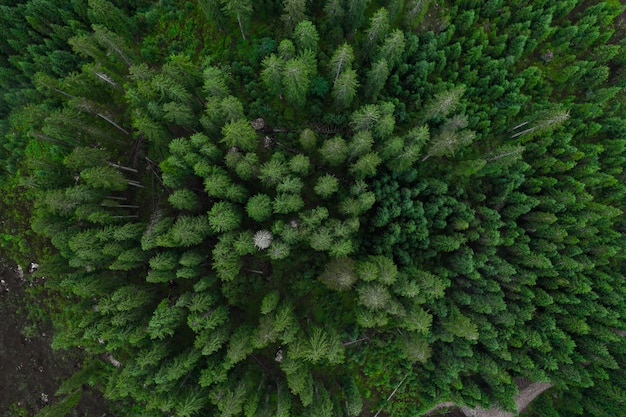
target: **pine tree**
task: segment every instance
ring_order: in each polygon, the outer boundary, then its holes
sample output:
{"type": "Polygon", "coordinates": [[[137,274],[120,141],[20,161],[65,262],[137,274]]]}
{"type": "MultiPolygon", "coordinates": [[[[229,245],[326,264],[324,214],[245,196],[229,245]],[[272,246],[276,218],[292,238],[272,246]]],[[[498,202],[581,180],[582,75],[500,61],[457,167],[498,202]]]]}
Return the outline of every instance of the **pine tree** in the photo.
{"type": "Polygon", "coordinates": [[[253,9],[252,0],[219,0],[222,4],[222,9],[226,14],[236,18],[243,39],[245,40],[246,38],[244,27],[247,25],[247,22],[251,16],[253,9]]]}
{"type": "Polygon", "coordinates": [[[444,91],[436,95],[433,99],[426,107],[424,111],[424,119],[429,120],[438,117],[445,117],[456,109],[459,103],[461,97],[465,91],[465,87],[461,85],[450,90],[444,91]]]}
{"type": "Polygon", "coordinates": [[[306,19],[305,10],[306,4],[305,0],[283,0],[283,14],[281,15],[281,19],[284,23],[287,31],[289,33],[294,30],[297,25],[306,19]]]}
{"type": "Polygon", "coordinates": [[[355,130],[359,131],[372,129],[381,117],[380,111],[379,107],[375,105],[370,104],[362,107],[358,110],[353,113],[351,117],[351,124],[355,130]]]}
{"type": "Polygon", "coordinates": [[[199,199],[197,195],[190,190],[186,189],[177,190],[168,197],[168,201],[176,208],[180,210],[196,211],[200,208],[201,204],[199,199]]]}
{"type": "Polygon", "coordinates": [[[133,23],[124,13],[124,12],[111,3],[105,0],[88,0],[88,15],[91,22],[95,24],[102,24],[108,29],[117,33],[128,39],[132,39],[132,33],[137,29],[133,23]]]}
{"type": "Polygon", "coordinates": [[[360,157],[355,163],[350,166],[350,171],[353,176],[357,179],[362,179],[376,175],[378,165],[383,162],[376,152],[370,152],[360,157]]]}
{"type": "Polygon", "coordinates": [[[278,193],[273,202],[273,209],[274,213],[279,214],[285,214],[298,211],[304,206],[304,202],[301,196],[296,194],[278,193]]]}
{"type": "Polygon", "coordinates": [[[339,182],[336,177],[327,174],[319,178],[318,179],[316,184],[314,188],[315,193],[319,195],[323,198],[327,198],[339,190],[339,182]]]}
{"type": "Polygon", "coordinates": [[[261,73],[261,78],[265,84],[272,93],[277,94],[281,91],[283,72],[285,61],[274,54],[271,55],[263,59],[262,63],[263,69],[261,73]]]}
{"type": "Polygon", "coordinates": [[[316,149],[317,145],[317,138],[314,131],[310,129],[304,129],[300,134],[300,138],[299,140],[302,147],[304,149],[307,151],[312,151],[316,149]]]}
{"type": "Polygon", "coordinates": [[[221,143],[224,143],[228,146],[233,147],[237,147],[245,151],[255,151],[258,143],[256,132],[249,122],[240,119],[240,120],[230,122],[223,126],[222,131],[222,138],[221,143]]]}
{"type": "Polygon", "coordinates": [[[162,300],[156,308],[148,325],[148,333],[152,339],[157,338],[161,340],[174,334],[175,329],[184,321],[184,312],[179,309],[170,307],[168,300],[162,300]]]}
{"type": "Polygon", "coordinates": [[[232,203],[224,202],[218,202],[214,204],[209,212],[209,224],[212,230],[217,233],[220,233],[233,230],[239,226],[241,219],[238,210],[232,203]]]}
{"type": "Polygon", "coordinates": [[[320,153],[325,161],[332,166],[338,166],[345,161],[348,153],[348,147],[344,139],[339,136],[336,136],[332,138],[325,141],[320,150],[320,153]]]}
{"type": "Polygon", "coordinates": [[[252,352],[253,348],[251,344],[251,337],[253,333],[250,328],[240,327],[235,330],[230,339],[228,348],[227,349],[226,358],[229,364],[233,365],[243,360],[252,352]]]}
{"type": "Polygon", "coordinates": [[[94,24],[92,27],[94,31],[93,37],[102,47],[112,52],[124,61],[128,68],[132,66],[135,58],[131,48],[127,44],[124,38],[110,31],[102,25],[94,24]]]}
{"type": "Polygon", "coordinates": [[[285,99],[302,108],[306,100],[306,95],[311,81],[311,77],[315,71],[315,61],[307,58],[306,51],[303,56],[289,59],[284,65],[282,75],[282,84],[284,89],[285,99]]]}
{"type": "Polygon", "coordinates": [[[432,356],[432,350],[427,341],[423,336],[412,333],[408,333],[401,338],[399,346],[402,354],[406,359],[413,363],[417,362],[424,363],[432,356]]]}
{"type": "Polygon", "coordinates": [[[385,59],[381,58],[372,64],[372,68],[368,71],[367,82],[365,88],[367,93],[370,97],[375,98],[383,88],[389,76],[390,70],[389,65],[385,59]]]}
{"type": "Polygon", "coordinates": [[[288,176],[284,178],[282,182],[276,187],[277,192],[282,193],[300,194],[301,191],[304,186],[304,184],[300,178],[288,176]]]}
{"type": "Polygon", "coordinates": [[[80,171],[87,168],[92,167],[106,165],[111,155],[104,149],[85,147],[77,147],[72,150],[72,153],[64,158],[64,165],[71,169],[80,171]]]}
{"type": "Polygon", "coordinates": [[[316,53],[318,46],[318,42],[320,38],[317,30],[315,26],[311,21],[307,20],[301,20],[296,26],[294,32],[294,39],[297,45],[300,50],[310,50],[316,53]]]}
{"type": "Polygon", "coordinates": [[[369,48],[381,41],[385,36],[388,32],[389,28],[389,12],[383,7],[376,11],[370,19],[370,26],[366,33],[369,46],[369,48]]]}
{"type": "Polygon", "coordinates": [[[351,66],[354,59],[354,53],[352,48],[349,44],[345,43],[338,47],[335,51],[332,56],[329,64],[330,70],[331,75],[333,79],[333,84],[336,84],[341,74],[345,71],[351,69],[351,66]]]}
{"type": "Polygon", "coordinates": [[[323,272],[319,279],[329,288],[338,291],[344,291],[350,289],[357,279],[357,274],[355,271],[355,262],[348,258],[340,257],[331,260],[327,263],[323,272]]]}
{"type": "Polygon", "coordinates": [[[80,176],[86,183],[95,188],[99,188],[114,191],[123,191],[128,187],[129,183],[119,171],[112,167],[108,166],[97,166],[84,169],[80,174],[80,176]]]}
{"type": "Polygon", "coordinates": [[[358,287],[359,298],[359,303],[371,310],[375,311],[384,309],[391,300],[389,292],[383,285],[377,284],[365,284],[358,287]]]}
{"type": "Polygon", "coordinates": [[[249,199],[246,205],[246,211],[249,217],[258,222],[261,222],[268,219],[272,213],[272,205],[271,198],[264,194],[257,194],[249,199]]]}
{"type": "Polygon", "coordinates": [[[356,71],[350,69],[342,72],[335,81],[333,86],[332,95],[335,101],[335,103],[338,107],[343,108],[348,107],[356,95],[359,84],[356,71]]]}
{"type": "Polygon", "coordinates": [[[404,33],[398,29],[394,29],[385,39],[379,50],[378,60],[384,59],[391,68],[395,67],[400,61],[405,48],[405,40],[404,33]]]}
{"type": "Polygon", "coordinates": [[[169,247],[187,247],[199,244],[207,237],[211,234],[212,226],[210,217],[208,220],[205,216],[180,216],[175,222],[169,231],[164,235],[157,238],[157,243],[162,246],[169,247]]]}

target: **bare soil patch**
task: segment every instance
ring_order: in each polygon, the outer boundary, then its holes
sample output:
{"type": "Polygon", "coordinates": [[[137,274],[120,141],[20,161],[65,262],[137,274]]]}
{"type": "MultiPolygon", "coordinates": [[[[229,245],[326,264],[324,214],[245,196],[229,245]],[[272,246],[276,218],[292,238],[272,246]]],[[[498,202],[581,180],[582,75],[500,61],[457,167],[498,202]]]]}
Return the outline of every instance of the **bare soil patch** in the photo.
{"type": "MultiPolygon", "coordinates": [[[[20,277],[16,268],[0,261],[0,300],[0,417],[35,416],[41,409],[58,401],[55,394],[61,383],[81,367],[82,359],[79,352],[54,351],[50,346],[52,339],[52,327],[50,322],[34,323],[28,319],[28,309],[33,307],[29,303],[25,288],[34,285],[43,285],[42,280],[30,279],[27,272],[26,277],[20,277]]],[[[77,408],[69,415],[101,417],[113,415],[106,408],[100,394],[85,389],[77,408]]]]}

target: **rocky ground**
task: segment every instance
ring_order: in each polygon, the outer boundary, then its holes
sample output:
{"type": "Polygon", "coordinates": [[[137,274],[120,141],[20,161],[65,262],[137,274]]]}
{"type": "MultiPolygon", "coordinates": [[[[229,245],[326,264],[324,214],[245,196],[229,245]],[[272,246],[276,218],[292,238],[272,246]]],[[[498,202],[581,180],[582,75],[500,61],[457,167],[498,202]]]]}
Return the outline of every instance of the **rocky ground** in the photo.
{"type": "MultiPolygon", "coordinates": [[[[77,353],[54,351],[50,346],[52,338],[52,329],[49,320],[38,323],[28,319],[28,301],[27,288],[44,285],[42,278],[34,279],[26,272],[25,276],[15,268],[0,262],[0,328],[0,417],[19,417],[34,416],[44,408],[60,400],[54,395],[62,381],[80,369],[82,361],[77,353]]],[[[82,416],[100,417],[113,415],[102,406],[104,399],[86,388],[77,407],[71,415],[82,416]]]]}

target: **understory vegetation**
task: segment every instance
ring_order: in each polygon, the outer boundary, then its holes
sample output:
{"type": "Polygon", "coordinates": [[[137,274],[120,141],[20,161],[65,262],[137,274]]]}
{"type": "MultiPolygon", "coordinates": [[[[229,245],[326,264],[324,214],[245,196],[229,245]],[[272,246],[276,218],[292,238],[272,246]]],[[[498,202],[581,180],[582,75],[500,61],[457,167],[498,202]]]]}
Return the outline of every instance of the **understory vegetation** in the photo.
{"type": "Polygon", "coordinates": [[[97,388],[133,416],[419,416],[440,402],[515,410],[516,378],[551,382],[555,387],[537,401],[532,416],[624,416],[626,349],[626,283],[624,277],[626,121],[623,116],[626,58],[624,7],[618,1],[430,0],[232,0],[162,1],[80,0],[0,0],[0,102],[2,225],[0,239],[6,253],[23,263],[35,244],[49,291],[56,295],[54,348],[83,350],[86,364],[58,392],[74,401],[86,385],[97,388]]]}

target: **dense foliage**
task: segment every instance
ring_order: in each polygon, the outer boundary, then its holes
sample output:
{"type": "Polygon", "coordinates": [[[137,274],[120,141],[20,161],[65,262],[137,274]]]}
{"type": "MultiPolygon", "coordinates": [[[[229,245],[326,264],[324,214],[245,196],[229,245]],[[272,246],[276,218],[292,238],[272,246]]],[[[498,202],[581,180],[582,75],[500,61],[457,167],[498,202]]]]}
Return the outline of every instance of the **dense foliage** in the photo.
{"type": "Polygon", "coordinates": [[[75,301],[58,315],[55,348],[81,347],[92,361],[62,388],[71,394],[87,383],[102,389],[107,398],[136,404],[129,415],[314,416],[419,415],[441,401],[514,409],[515,378],[553,382],[557,395],[543,397],[537,415],[619,416],[625,394],[623,368],[626,364],[626,285],[623,274],[626,125],[623,117],[626,47],[623,7],[617,0],[524,1],[328,0],[321,2],[261,0],[136,1],[74,0],[1,1],[0,107],[5,204],[15,207],[15,193],[32,202],[32,228],[56,248],[43,264],[52,289],[75,301]]]}

